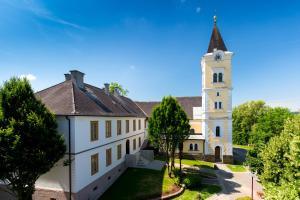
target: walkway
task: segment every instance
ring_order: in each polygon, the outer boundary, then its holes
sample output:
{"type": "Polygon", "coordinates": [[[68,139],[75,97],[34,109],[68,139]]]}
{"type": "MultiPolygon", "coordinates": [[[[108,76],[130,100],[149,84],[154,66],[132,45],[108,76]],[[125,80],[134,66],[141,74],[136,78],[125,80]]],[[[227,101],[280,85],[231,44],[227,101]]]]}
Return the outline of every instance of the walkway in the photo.
{"type": "MultiPolygon", "coordinates": [[[[218,177],[219,183],[222,188],[221,192],[207,199],[210,200],[234,200],[239,197],[242,197],[247,196],[251,197],[251,176],[252,176],[250,172],[232,172],[227,168],[225,164],[216,164],[219,169],[215,171],[218,177]]],[[[254,178],[253,191],[253,196],[255,200],[259,200],[261,199],[257,194],[257,192],[261,192],[262,190],[262,186],[257,182],[257,178],[254,178]]]]}

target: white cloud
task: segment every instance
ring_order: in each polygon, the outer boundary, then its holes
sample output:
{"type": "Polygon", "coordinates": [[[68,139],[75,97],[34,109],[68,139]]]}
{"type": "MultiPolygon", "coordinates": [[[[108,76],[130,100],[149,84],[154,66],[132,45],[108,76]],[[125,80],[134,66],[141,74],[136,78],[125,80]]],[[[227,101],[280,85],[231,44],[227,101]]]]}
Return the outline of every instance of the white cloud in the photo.
{"type": "Polygon", "coordinates": [[[201,9],[201,7],[197,7],[196,10],[197,13],[200,13],[201,9]]]}
{"type": "Polygon", "coordinates": [[[19,76],[21,77],[19,78],[25,78],[30,81],[33,81],[37,79],[37,77],[32,74],[24,74],[19,76]]]}

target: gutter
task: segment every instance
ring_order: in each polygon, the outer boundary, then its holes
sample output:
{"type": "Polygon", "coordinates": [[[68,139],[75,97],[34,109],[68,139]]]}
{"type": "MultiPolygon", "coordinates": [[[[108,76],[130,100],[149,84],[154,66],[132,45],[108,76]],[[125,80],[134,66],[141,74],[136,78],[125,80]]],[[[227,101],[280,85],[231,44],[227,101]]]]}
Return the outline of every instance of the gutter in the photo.
{"type": "Polygon", "coordinates": [[[72,167],[71,169],[72,165],[71,167],[72,164],[71,159],[71,122],[69,116],[66,116],[66,118],[68,121],[68,140],[69,150],[68,154],[69,164],[69,200],[73,199],[71,198],[72,192],[72,178],[71,173],[72,167]]]}

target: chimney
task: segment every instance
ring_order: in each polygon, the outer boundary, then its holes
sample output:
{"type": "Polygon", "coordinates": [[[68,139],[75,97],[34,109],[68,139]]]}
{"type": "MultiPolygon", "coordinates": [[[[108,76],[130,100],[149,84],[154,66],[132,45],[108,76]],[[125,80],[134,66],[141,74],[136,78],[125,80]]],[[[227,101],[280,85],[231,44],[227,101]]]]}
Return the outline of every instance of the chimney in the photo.
{"type": "Polygon", "coordinates": [[[65,81],[68,81],[72,79],[72,78],[71,74],[67,73],[63,75],[65,75],[65,81]]]}
{"type": "Polygon", "coordinates": [[[72,70],[70,71],[73,82],[76,84],[78,88],[83,89],[84,89],[84,76],[85,74],[77,70],[72,70]]]}
{"type": "Polygon", "coordinates": [[[119,97],[120,95],[120,93],[118,89],[116,87],[114,90],[114,96],[119,97]]]}
{"type": "Polygon", "coordinates": [[[106,83],[104,84],[105,88],[105,92],[108,96],[110,94],[109,89],[110,84],[108,83],[106,83]]]}

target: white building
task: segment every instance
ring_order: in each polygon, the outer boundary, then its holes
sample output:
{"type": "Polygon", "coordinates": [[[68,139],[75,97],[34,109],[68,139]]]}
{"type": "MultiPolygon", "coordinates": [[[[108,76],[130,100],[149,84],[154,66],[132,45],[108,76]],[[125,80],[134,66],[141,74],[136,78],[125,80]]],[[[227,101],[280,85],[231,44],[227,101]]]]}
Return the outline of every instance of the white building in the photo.
{"type": "Polygon", "coordinates": [[[146,128],[146,117],[141,109],[130,99],[120,95],[116,90],[113,94],[109,93],[109,86],[107,83],[103,89],[84,83],[84,73],[74,70],[65,75],[66,80],[63,82],[41,91],[36,94],[48,108],[56,114],[58,125],[58,132],[63,134],[67,148],[67,152],[64,158],[59,161],[50,171],[39,178],[36,183],[36,191],[34,195],[34,199],[58,199],[69,199],[71,193],[72,199],[95,199],[101,195],[126,169],[125,160],[125,154],[133,154],[139,151],[143,144],[146,137],[145,126],[146,128]],[[70,155],[71,160],[71,164],[67,165],[65,164],[70,155]]]}

